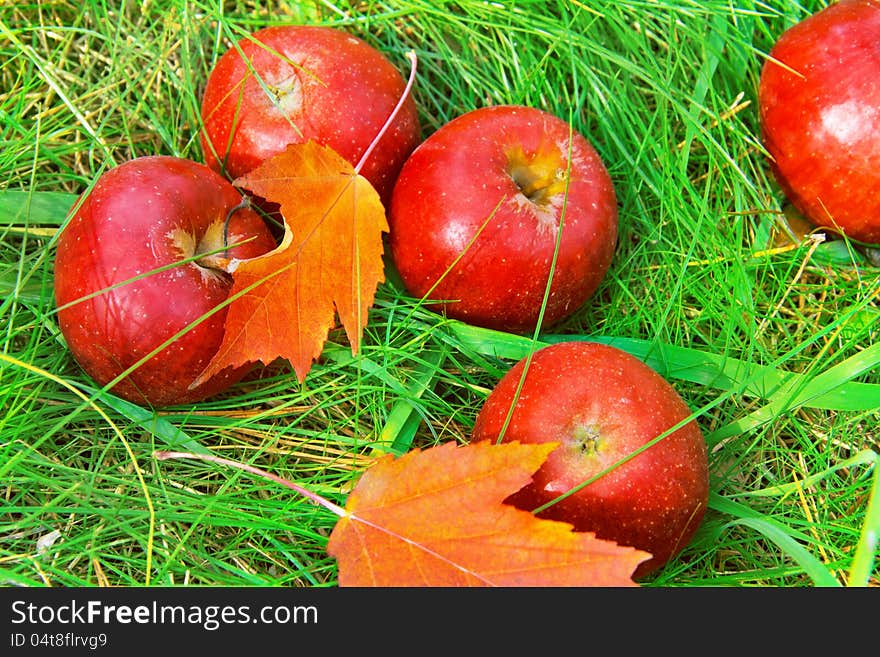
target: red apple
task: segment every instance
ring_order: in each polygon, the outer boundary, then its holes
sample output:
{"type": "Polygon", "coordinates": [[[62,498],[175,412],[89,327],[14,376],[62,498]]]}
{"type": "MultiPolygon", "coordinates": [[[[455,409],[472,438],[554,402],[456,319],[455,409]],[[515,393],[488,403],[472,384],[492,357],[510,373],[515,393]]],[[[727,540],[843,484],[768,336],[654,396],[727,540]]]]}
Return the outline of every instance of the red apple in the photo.
{"type": "Polygon", "coordinates": [[[448,316],[490,328],[520,332],[536,328],[558,237],[559,251],[544,319],[546,327],[574,313],[595,291],[609,269],[617,239],[617,200],[610,176],[593,146],[564,120],[535,108],[508,105],[483,108],[460,115],[429,136],[408,158],[394,188],[389,214],[390,254],[409,293],[444,303],[432,307],[444,310],[448,316]]]}
{"type": "Polygon", "coordinates": [[[873,0],[842,0],[807,18],[784,32],[773,47],[762,71],[759,88],[760,114],[763,141],[771,157],[771,169],[782,190],[793,205],[814,224],[841,232],[854,240],[880,244],[880,2],[873,0]]]}
{"type": "MultiPolygon", "coordinates": [[[[200,135],[207,165],[236,179],[253,169],[265,159],[283,150],[289,144],[314,140],[333,149],[356,166],[393,111],[407,86],[405,80],[387,57],[362,40],[340,30],[318,26],[287,25],[264,28],[241,40],[218,60],[207,79],[201,109],[204,127],[200,135]]],[[[420,126],[415,102],[410,95],[360,171],[377,190],[386,202],[402,164],[420,140],[420,126]]]]}
{"type": "MultiPolygon", "coordinates": [[[[524,443],[556,442],[560,444],[534,476],[533,482],[508,498],[507,502],[530,512],[575,488],[630,455],[692,415],[688,406],[671,385],[643,361],[617,348],[592,342],[566,342],[544,347],[533,354],[519,396],[515,398],[526,363],[524,358],[505,374],[487,398],[476,419],[472,440],[517,441],[524,443]]],[[[650,552],[653,557],[639,566],[633,576],[642,577],[662,566],[690,542],[706,511],[709,487],[706,443],[693,419],[632,458],[538,514],[542,517],[567,522],[579,531],[589,531],[601,538],[650,552]]]]}
{"type": "MultiPolygon", "coordinates": [[[[115,394],[137,403],[159,406],[192,402],[217,394],[240,379],[248,369],[227,370],[191,390],[191,385],[218,350],[224,333],[225,308],[207,316],[228,297],[232,283],[230,275],[212,266],[210,257],[173,266],[183,259],[224,248],[224,221],[242,199],[232,184],[202,164],[168,155],[137,158],[106,171],[86,195],[59,237],[55,261],[55,291],[60,328],[77,362],[102,387],[189,325],[204,316],[204,320],[156,354],[111,389],[115,394]]],[[[227,240],[229,257],[246,258],[258,256],[276,247],[265,222],[251,209],[237,209],[230,216],[227,240]]]]}

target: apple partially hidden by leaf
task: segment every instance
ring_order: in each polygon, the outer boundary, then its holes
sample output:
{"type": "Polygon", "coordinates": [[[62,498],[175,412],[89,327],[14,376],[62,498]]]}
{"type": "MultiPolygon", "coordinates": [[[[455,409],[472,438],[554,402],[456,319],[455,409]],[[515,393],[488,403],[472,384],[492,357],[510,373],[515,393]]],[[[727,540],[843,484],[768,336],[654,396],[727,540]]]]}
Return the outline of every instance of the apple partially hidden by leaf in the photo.
{"type": "Polygon", "coordinates": [[[233,185],[203,164],[171,156],[146,156],[120,164],[101,175],[91,190],[86,193],[59,237],[55,260],[55,293],[60,328],[75,359],[101,387],[135,368],[112,386],[113,393],[136,403],[158,406],[195,402],[221,392],[245,376],[248,367],[227,368],[195,387],[190,387],[216,353],[223,339],[226,308],[221,306],[229,295],[233,281],[223,268],[223,258],[254,258],[275,248],[275,241],[263,220],[252,210],[241,206],[242,197],[233,185]]]}
{"type": "Polygon", "coordinates": [[[707,506],[709,486],[706,444],[699,428],[693,419],[668,434],[691,415],[688,405],[665,379],[642,361],[618,348],[591,342],[568,342],[545,346],[507,372],[487,398],[476,419],[472,440],[530,443],[556,442],[560,443],[528,484],[506,500],[520,509],[532,511],[549,504],[538,517],[568,522],[579,531],[595,532],[598,537],[649,552],[653,557],[638,567],[634,577],[642,577],[660,567],[688,544],[702,520],[707,506]],[[556,498],[575,490],[562,500],[556,498]]]}
{"type": "Polygon", "coordinates": [[[842,0],[814,14],[786,30],[775,43],[762,70],[759,87],[760,115],[763,142],[771,158],[770,167],[784,194],[813,224],[845,234],[856,241],[880,244],[880,3],[875,0],[842,0]]]}
{"type": "Polygon", "coordinates": [[[449,316],[489,328],[520,332],[536,328],[551,271],[553,279],[542,324],[548,326],[575,312],[594,293],[610,266],[617,238],[617,212],[615,192],[607,170],[593,146],[564,120],[535,108],[511,105],[481,108],[456,117],[425,140],[407,160],[394,187],[389,214],[389,243],[391,255],[405,287],[413,295],[444,303],[432,306],[449,316]]]}
{"type": "Polygon", "coordinates": [[[353,166],[332,149],[312,141],[291,145],[236,181],[238,185],[278,204],[286,227],[279,248],[259,258],[231,262],[230,267],[234,281],[222,344],[197,381],[209,378],[226,369],[254,361],[268,364],[278,358],[288,359],[302,382],[321,353],[337,314],[345,330],[353,352],[357,354],[378,285],[384,280],[382,235],[387,229],[385,213],[378,194],[365,177],[358,175],[353,166]]]}
{"type": "Polygon", "coordinates": [[[386,202],[401,166],[421,138],[417,107],[409,94],[377,145],[371,145],[404,93],[407,82],[384,54],[346,31],[321,26],[283,25],[263,28],[243,38],[220,58],[207,79],[200,110],[204,126],[200,136],[207,164],[233,178],[244,176],[270,157],[283,151],[288,145],[315,141],[334,150],[355,167],[370,147],[374,149],[359,171],[376,189],[386,202]]]}

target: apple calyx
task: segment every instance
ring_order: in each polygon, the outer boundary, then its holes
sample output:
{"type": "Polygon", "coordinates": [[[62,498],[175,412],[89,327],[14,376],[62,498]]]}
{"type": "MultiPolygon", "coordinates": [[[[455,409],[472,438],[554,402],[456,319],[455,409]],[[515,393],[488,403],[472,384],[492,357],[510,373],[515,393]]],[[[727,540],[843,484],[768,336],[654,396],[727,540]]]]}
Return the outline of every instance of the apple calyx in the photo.
{"type": "Polygon", "coordinates": [[[230,245],[229,225],[233,214],[239,210],[251,208],[252,204],[246,196],[238,204],[229,209],[224,220],[216,220],[210,224],[202,237],[197,241],[194,235],[181,229],[176,229],[168,234],[183,259],[189,261],[200,270],[203,276],[212,277],[216,280],[225,280],[225,275],[231,274],[236,266],[236,259],[230,257],[228,252],[231,246],[237,246],[241,241],[230,245]]]}
{"type": "Polygon", "coordinates": [[[523,195],[529,200],[542,208],[552,204],[554,197],[565,192],[566,182],[566,168],[564,160],[558,152],[553,152],[554,149],[545,149],[528,156],[520,146],[515,146],[507,150],[507,172],[523,195]]]}
{"type": "Polygon", "coordinates": [[[292,115],[298,112],[303,106],[303,96],[302,85],[297,72],[274,84],[268,87],[276,104],[285,115],[292,115]]]}
{"type": "Polygon", "coordinates": [[[593,456],[598,454],[602,445],[601,437],[601,433],[598,427],[593,424],[582,425],[578,424],[574,429],[572,433],[572,445],[577,452],[584,456],[593,456]]]}
{"type": "Polygon", "coordinates": [[[224,240],[224,223],[221,219],[210,223],[202,238],[198,240],[194,234],[181,228],[176,228],[168,233],[167,235],[179,253],[181,260],[198,269],[204,279],[219,282],[223,281],[227,275],[230,261],[226,254],[227,245],[224,240]]]}
{"type": "Polygon", "coordinates": [[[520,207],[533,215],[537,221],[539,231],[555,234],[559,227],[561,210],[564,202],[568,181],[566,160],[558,149],[544,145],[532,154],[527,154],[519,144],[506,149],[507,163],[505,169],[520,193],[515,200],[520,207]]]}

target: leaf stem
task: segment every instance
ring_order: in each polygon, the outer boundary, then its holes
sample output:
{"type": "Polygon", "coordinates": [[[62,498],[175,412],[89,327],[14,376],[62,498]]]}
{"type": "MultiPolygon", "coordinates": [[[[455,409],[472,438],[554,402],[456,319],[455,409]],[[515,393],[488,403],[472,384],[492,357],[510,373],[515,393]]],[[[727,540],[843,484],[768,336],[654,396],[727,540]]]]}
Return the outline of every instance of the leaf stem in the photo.
{"type": "Polygon", "coordinates": [[[385,133],[390,127],[403,105],[409,95],[415,80],[417,67],[417,57],[414,51],[410,50],[405,54],[411,63],[410,74],[405,89],[391,113],[380,130],[360,159],[355,167],[355,173],[359,174],[365,163],[385,133]]]}
{"type": "Polygon", "coordinates": [[[324,507],[339,517],[347,517],[349,514],[345,509],[297,484],[254,466],[209,454],[199,454],[188,452],[164,451],[156,451],[153,456],[158,460],[181,459],[193,459],[212,462],[245,471],[254,475],[268,479],[292,490],[312,501],[324,507]]]}

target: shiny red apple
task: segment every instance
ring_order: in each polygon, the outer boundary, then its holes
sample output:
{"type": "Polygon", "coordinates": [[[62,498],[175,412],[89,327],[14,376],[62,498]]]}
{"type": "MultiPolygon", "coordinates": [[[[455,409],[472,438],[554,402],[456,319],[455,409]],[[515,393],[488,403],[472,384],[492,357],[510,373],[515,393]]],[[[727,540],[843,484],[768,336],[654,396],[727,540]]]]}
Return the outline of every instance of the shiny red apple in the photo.
{"type": "Polygon", "coordinates": [[[707,449],[700,427],[692,419],[633,457],[635,452],[690,417],[691,411],[672,385],[641,360],[615,347],[589,342],[565,342],[544,347],[533,354],[522,387],[518,390],[527,362],[524,358],[505,374],[487,398],[476,419],[472,440],[532,443],[559,442],[531,483],[507,499],[508,503],[530,512],[590,480],[622,459],[632,458],[539,513],[540,517],[568,522],[577,530],[593,532],[599,537],[649,552],[653,557],[639,566],[633,576],[639,578],[657,569],[689,544],[707,509],[709,487],[707,449]]]}
{"type": "Polygon", "coordinates": [[[759,88],[760,115],[763,140],[771,159],[771,169],[782,190],[792,204],[814,224],[844,233],[851,239],[868,243],[880,243],[880,3],[875,0],[840,0],[784,31],[771,50],[762,71],[759,88]]]}
{"type": "MultiPolygon", "coordinates": [[[[200,138],[208,166],[233,178],[244,175],[269,157],[283,150],[289,144],[313,140],[330,147],[356,166],[386,122],[407,87],[404,78],[385,55],[362,40],[344,31],[321,26],[287,25],[264,28],[241,40],[220,58],[208,76],[200,110],[204,125],[200,138]]],[[[408,96],[395,118],[359,172],[371,182],[386,202],[403,161],[421,140],[418,112],[412,97],[408,96]]]]}
{"type": "Polygon", "coordinates": [[[194,388],[190,387],[217,351],[224,335],[225,309],[215,310],[227,299],[232,285],[231,277],[216,264],[209,253],[243,259],[262,255],[276,246],[263,220],[251,208],[235,209],[243,200],[232,184],[202,164],[169,156],[147,156],[128,161],[105,172],[85,195],[59,237],[55,259],[55,294],[60,328],[73,355],[84,370],[103,387],[167,341],[174,340],[116,384],[111,392],[131,401],[156,407],[197,401],[219,393],[242,378],[248,368],[225,371],[194,388]],[[229,216],[226,243],[223,226],[229,216]]]}
{"type": "Polygon", "coordinates": [[[543,323],[546,327],[576,312],[593,294],[609,269],[616,244],[618,223],[616,196],[611,179],[595,148],[565,121],[539,109],[523,106],[508,105],[481,108],[456,117],[427,138],[407,160],[394,187],[389,214],[389,250],[404,285],[411,295],[444,303],[432,305],[451,317],[482,326],[516,332],[533,330],[537,324],[558,240],[559,248],[543,323]]]}

